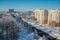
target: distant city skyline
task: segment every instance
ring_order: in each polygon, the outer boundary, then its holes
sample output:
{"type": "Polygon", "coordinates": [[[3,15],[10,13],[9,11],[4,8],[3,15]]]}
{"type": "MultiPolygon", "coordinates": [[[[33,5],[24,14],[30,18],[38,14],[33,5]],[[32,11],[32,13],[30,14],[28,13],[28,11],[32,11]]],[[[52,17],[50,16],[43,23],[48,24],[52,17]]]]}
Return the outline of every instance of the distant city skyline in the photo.
{"type": "Polygon", "coordinates": [[[0,11],[4,10],[5,11],[9,9],[21,10],[25,10],[25,11],[29,10],[40,9],[60,9],[60,0],[0,0],[0,11]]]}

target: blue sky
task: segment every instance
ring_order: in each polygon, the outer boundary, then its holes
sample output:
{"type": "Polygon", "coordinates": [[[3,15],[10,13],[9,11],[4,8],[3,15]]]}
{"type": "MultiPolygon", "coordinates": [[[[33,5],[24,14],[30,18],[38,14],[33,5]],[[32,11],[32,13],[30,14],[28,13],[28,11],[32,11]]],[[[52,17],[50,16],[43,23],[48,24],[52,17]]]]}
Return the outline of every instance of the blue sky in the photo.
{"type": "Polygon", "coordinates": [[[60,0],[0,0],[0,10],[7,10],[11,8],[11,9],[20,10],[28,10],[41,9],[60,9],[60,0]]]}

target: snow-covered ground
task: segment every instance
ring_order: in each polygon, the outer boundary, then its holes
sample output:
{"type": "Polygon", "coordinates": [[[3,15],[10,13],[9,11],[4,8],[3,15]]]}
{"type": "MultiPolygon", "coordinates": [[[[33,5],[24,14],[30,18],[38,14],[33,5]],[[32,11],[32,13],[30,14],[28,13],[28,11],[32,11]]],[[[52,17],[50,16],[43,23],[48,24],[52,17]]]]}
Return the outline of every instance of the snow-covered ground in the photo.
{"type": "Polygon", "coordinates": [[[28,30],[22,29],[21,29],[19,33],[19,40],[34,40],[33,35],[34,34],[30,34],[30,36],[27,31],[28,30]]]}
{"type": "Polygon", "coordinates": [[[33,25],[33,27],[37,27],[36,28],[41,30],[45,32],[54,37],[54,36],[58,39],[60,39],[60,27],[51,27],[47,25],[42,25],[42,26],[39,24],[35,22],[32,21],[34,20],[29,20],[29,21],[25,19],[22,19],[29,24],[33,25]]]}
{"type": "MultiPolygon", "coordinates": [[[[34,36],[34,32],[28,33],[26,29],[20,29],[19,33],[19,37],[18,40],[35,40],[34,36]]],[[[36,34],[36,35],[40,40],[40,36],[36,34]]]]}

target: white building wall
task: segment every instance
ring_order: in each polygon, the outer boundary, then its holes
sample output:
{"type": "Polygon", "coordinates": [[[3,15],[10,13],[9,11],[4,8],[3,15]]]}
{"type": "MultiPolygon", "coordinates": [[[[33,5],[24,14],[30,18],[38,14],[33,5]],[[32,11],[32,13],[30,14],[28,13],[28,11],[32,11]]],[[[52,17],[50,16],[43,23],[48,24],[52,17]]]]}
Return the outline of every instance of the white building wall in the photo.
{"type": "Polygon", "coordinates": [[[53,23],[53,22],[57,23],[54,25],[59,25],[60,21],[60,11],[59,13],[60,10],[56,9],[54,10],[48,10],[48,24],[49,22],[49,21],[53,23]]]}
{"type": "Polygon", "coordinates": [[[37,9],[33,11],[35,12],[35,18],[37,18],[37,21],[41,23],[42,23],[48,19],[48,14],[47,16],[48,12],[47,14],[48,11],[43,9],[37,9]]]}

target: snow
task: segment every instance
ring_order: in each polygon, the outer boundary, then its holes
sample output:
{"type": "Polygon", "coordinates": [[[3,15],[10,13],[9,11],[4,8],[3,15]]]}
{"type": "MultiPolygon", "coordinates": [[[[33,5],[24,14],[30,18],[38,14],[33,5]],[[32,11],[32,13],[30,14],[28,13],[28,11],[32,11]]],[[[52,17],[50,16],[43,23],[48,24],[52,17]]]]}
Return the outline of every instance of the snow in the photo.
{"type": "Polygon", "coordinates": [[[19,35],[17,36],[19,36],[18,40],[35,40],[36,38],[34,37],[38,37],[39,40],[40,36],[36,33],[31,31],[33,30],[31,29],[28,33],[28,29],[21,28],[20,30],[19,28],[19,35]],[[30,32],[30,33],[29,34],[29,32],[30,32]]]}
{"type": "MultiPolygon", "coordinates": [[[[25,22],[26,22],[36,28],[43,31],[44,32],[45,32],[50,35],[54,37],[58,37],[59,39],[60,36],[58,35],[60,35],[57,31],[59,30],[55,30],[59,28],[53,29],[54,28],[51,29],[48,25],[46,28],[46,25],[40,26],[40,25],[33,22],[30,22],[25,20],[25,22]],[[58,33],[55,33],[56,32],[58,33]]],[[[60,28],[59,29],[60,31],[60,28]]],[[[41,39],[42,39],[42,38],[41,37],[41,39]]],[[[40,39],[39,38],[39,40],[40,40],[40,39]]]]}
{"type": "Polygon", "coordinates": [[[34,40],[33,36],[33,32],[29,34],[27,31],[28,30],[22,29],[21,29],[19,33],[19,37],[18,40],[34,40]]]}

